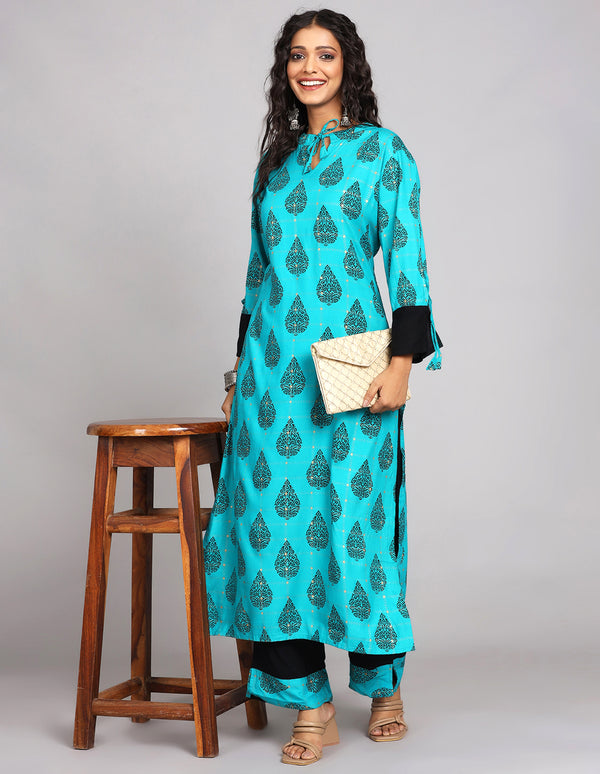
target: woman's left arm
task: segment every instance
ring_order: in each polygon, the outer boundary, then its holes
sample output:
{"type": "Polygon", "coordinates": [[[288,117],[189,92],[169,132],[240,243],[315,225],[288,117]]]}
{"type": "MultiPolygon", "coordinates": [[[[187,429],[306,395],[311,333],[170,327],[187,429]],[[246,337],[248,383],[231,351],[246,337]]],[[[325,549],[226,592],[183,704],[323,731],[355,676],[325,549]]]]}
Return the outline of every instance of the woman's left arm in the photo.
{"type": "Polygon", "coordinates": [[[378,205],[377,231],[382,252],[392,311],[392,340],[390,365],[373,380],[365,396],[364,405],[368,406],[375,394],[379,391],[379,398],[371,408],[372,414],[399,408],[405,403],[411,364],[420,362],[430,354],[435,353],[428,366],[429,371],[439,369],[441,365],[441,355],[438,349],[443,345],[434,327],[429,290],[429,283],[420,216],[420,181],[415,160],[397,135],[392,135],[383,150],[382,170],[375,194],[378,205]]]}

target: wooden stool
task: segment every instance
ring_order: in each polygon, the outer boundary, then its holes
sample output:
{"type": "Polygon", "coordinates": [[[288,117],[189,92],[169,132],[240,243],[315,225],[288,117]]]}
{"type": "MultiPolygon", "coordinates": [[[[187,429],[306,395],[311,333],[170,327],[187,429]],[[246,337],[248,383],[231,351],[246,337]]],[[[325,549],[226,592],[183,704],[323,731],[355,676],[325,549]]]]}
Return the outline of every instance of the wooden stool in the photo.
{"type": "Polygon", "coordinates": [[[256,699],[246,700],[246,684],[252,657],[252,641],[237,640],[241,679],[213,679],[202,545],[202,529],[206,528],[211,508],[200,508],[197,469],[198,464],[210,464],[213,488],[217,489],[227,425],[223,420],[212,418],[178,418],[97,422],[88,425],[87,434],[99,436],[91,522],[73,745],[76,749],[88,749],[94,746],[96,716],[130,717],[133,722],[144,722],[151,718],[193,720],[195,724],[198,757],[213,757],[218,754],[217,715],[245,702],[248,726],[255,729],[263,728],[267,722],[264,702],[256,699]],[[151,677],[152,533],[180,533],[191,668],[191,678],[151,677]],[[112,533],[132,533],[132,551],[131,678],[98,693],[108,569],[112,533]],[[178,508],[153,508],[154,467],[175,467],[178,508]],[[133,508],[113,514],[118,467],[133,467],[133,508]],[[151,692],[192,694],[192,703],[159,702],[150,700],[151,692]]]}

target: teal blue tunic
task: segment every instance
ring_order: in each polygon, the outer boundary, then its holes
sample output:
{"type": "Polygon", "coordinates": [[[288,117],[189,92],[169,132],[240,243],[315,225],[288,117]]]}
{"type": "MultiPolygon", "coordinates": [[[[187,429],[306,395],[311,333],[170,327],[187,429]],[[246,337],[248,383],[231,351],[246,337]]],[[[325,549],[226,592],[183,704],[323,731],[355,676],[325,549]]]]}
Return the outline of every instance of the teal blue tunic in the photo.
{"type": "MultiPolygon", "coordinates": [[[[392,310],[409,306],[430,307],[429,285],[419,212],[419,178],[415,162],[398,135],[388,129],[365,124],[328,134],[329,147],[321,146],[319,163],[311,169],[311,157],[324,133],[300,135],[298,146],[271,176],[264,197],[252,213],[252,238],[242,312],[251,315],[238,366],[238,376],[217,492],[204,542],[210,633],[255,640],[313,639],[348,650],[370,653],[397,653],[414,649],[413,634],[405,599],[406,569],[406,503],[403,470],[403,434],[398,410],[374,414],[368,408],[331,415],[325,412],[310,350],[312,341],[389,327],[374,274],[374,256],[381,246],[392,310]]],[[[438,347],[429,368],[439,368],[438,347]]],[[[437,340],[431,317],[433,341],[437,340]]]]}

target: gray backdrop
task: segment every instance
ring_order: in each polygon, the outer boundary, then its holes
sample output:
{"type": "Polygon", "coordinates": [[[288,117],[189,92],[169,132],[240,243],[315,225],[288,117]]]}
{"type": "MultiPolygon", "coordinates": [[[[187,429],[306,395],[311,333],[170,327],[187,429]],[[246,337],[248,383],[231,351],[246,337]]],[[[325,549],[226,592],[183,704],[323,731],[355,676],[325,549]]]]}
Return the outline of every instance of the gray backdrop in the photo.
{"type": "MultiPolygon", "coordinates": [[[[279,25],[300,6],[286,1],[210,3],[191,0],[1,1],[0,160],[3,510],[2,571],[2,665],[5,675],[63,669],[69,692],[76,680],[95,449],[84,428],[91,420],[147,416],[221,416],[222,373],[233,365],[249,245],[250,189],[265,108],[263,85],[279,25]]],[[[436,374],[415,366],[406,418],[409,560],[408,597],[418,649],[407,660],[406,679],[419,658],[440,657],[448,670],[459,656],[506,653],[506,664],[528,657],[532,663],[553,654],[571,667],[598,648],[598,402],[597,224],[600,115],[597,84],[600,8],[594,1],[438,0],[419,2],[349,0],[330,5],[353,18],[366,44],[384,125],[398,132],[418,161],[422,184],[422,216],[436,322],[445,344],[443,369],[436,374]]],[[[156,538],[155,672],[188,666],[178,538],[156,538]]],[[[129,537],[114,537],[104,653],[107,680],[127,676],[129,537]]],[[[173,504],[174,484],[167,472],[159,476],[159,504],[173,504]]],[[[121,474],[117,506],[127,507],[130,476],[121,474]]],[[[232,643],[220,637],[216,659],[230,660],[232,643]]],[[[377,257],[379,284],[390,312],[381,257],[377,257]]],[[[201,473],[204,504],[213,502],[208,477],[201,473]]]]}

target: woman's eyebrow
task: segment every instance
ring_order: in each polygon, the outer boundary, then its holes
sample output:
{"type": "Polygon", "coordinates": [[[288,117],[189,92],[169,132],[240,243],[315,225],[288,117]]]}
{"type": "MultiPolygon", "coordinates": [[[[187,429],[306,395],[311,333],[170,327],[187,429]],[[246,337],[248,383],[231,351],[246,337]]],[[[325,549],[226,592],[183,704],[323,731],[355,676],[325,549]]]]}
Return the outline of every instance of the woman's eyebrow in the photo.
{"type": "MultiPolygon", "coordinates": [[[[330,49],[334,51],[338,51],[335,47],[329,46],[317,46],[314,50],[330,49]]],[[[296,45],[291,47],[293,49],[299,49],[306,50],[306,47],[305,47],[301,45],[296,45]]]]}

